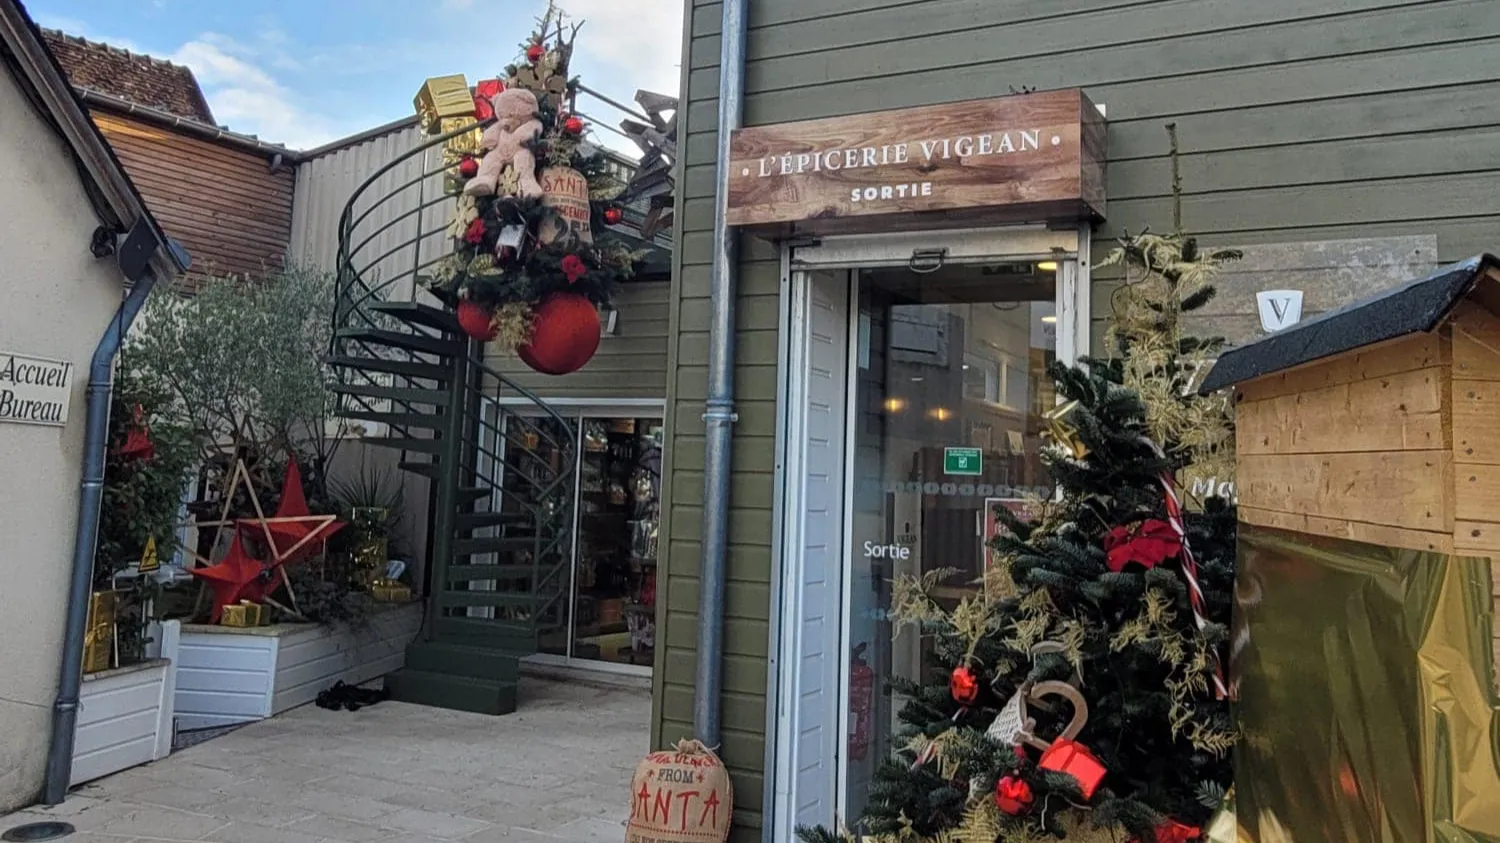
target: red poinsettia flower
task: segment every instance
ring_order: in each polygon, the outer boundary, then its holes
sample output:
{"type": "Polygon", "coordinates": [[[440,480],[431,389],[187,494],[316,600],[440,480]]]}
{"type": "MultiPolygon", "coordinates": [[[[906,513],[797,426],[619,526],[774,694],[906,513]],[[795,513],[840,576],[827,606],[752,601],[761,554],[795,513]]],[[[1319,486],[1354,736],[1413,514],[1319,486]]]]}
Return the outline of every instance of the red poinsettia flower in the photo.
{"type": "Polygon", "coordinates": [[[575,283],[589,271],[588,267],[584,261],[576,255],[566,255],[561,262],[561,269],[570,284],[575,283]]]}
{"type": "Polygon", "coordinates": [[[950,677],[950,690],[954,699],[962,705],[970,705],[977,699],[979,692],[979,683],[973,672],[967,667],[961,666],[954,669],[950,677]]]}
{"type": "Polygon", "coordinates": [[[1104,544],[1107,554],[1107,565],[1110,571],[1118,573],[1131,563],[1137,563],[1145,568],[1150,569],[1170,558],[1176,557],[1182,550],[1182,539],[1168,522],[1157,519],[1149,519],[1132,528],[1123,526],[1112,529],[1105,537],[1104,544]]]}
{"type": "Polygon", "coordinates": [[[464,239],[469,243],[477,245],[482,243],[485,233],[485,225],[481,218],[476,217],[469,225],[465,233],[464,239]]]}
{"type": "Polygon", "coordinates": [[[1169,819],[1156,827],[1155,832],[1155,843],[1184,843],[1188,841],[1200,839],[1202,830],[1197,827],[1186,825],[1169,819]]]}
{"type": "Polygon", "coordinates": [[[1011,776],[1004,776],[998,781],[995,796],[995,800],[998,807],[1007,814],[1016,815],[1023,813],[1034,800],[1033,791],[1025,780],[1011,776]]]}

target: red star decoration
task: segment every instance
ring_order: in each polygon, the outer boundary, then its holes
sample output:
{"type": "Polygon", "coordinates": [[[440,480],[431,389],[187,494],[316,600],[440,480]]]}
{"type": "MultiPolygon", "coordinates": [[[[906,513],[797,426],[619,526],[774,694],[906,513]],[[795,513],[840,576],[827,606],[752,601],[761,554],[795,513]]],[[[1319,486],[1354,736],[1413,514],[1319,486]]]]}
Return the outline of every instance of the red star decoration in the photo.
{"type": "Polygon", "coordinates": [[[271,579],[273,567],[269,567],[245,553],[237,533],[232,539],[228,552],[220,562],[212,566],[195,568],[190,571],[192,575],[206,581],[213,596],[213,607],[210,622],[217,624],[220,620],[225,606],[236,604],[243,600],[262,602],[278,584],[271,579]]]}
{"type": "Polygon", "coordinates": [[[299,469],[295,461],[291,461],[288,465],[277,510],[273,516],[265,517],[240,519],[237,525],[241,531],[262,532],[271,551],[275,565],[294,563],[313,553],[326,540],[345,526],[335,515],[312,515],[307,505],[299,469]]]}

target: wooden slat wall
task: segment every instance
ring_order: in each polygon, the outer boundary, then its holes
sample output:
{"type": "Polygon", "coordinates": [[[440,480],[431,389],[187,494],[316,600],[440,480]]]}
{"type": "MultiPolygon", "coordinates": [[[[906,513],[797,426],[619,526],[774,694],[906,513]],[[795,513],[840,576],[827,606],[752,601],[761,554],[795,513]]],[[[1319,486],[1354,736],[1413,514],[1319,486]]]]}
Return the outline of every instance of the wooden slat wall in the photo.
{"type": "Polygon", "coordinates": [[[92,116],[167,234],[180,242],[193,257],[191,276],[216,275],[256,276],[282,265],[290,242],[294,171],[290,166],[272,174],[267,156],[222,145],[131,118],[96,110],[92,116]]]}
{"type": "MultiPolygon", "coordinates": [[[[1500,47],[1500,4],[1479,0],[986,0],[757,0],[750,4],[745,120],[756,125],[994,96],[1010,87],[1083,88],[1109,111],[1108,224],[1098,229],[1095,255],[1102,255],[1119,231],[1171,225],[1166,123],[1175,121],[1181,138],[1185,225],[1211,243],[1240,245],[1435,235],[1437,259],[1448,262],[1495,247],[1500,213],[1500,68],[1491,57],[1500,47]]],[[[716,138],[720,3],[687,0],[681,191],[669,396],[668,491],[675,505],[669,515],[667,606],[661,630],[653,739],[659,744],[690,732],[701,492],[702,421],[716,138]]],[[[774,246],[747,240],[739,280],[736,450],[725,704],[725,757],[737,779],[738,840],[758,839],[763,779],[767,634],[771,616],[771,476],[775,422],[779,270],[774,246]]],[[[1101,276],[1093,297],[1096,320],[1106,312],[1113,281],[1101,276]]]]}
{"type": "Polygon", "coordinates": [[[1453,552],[1455,469],[1450,421],[1453,412],[1447,335],[1436,333],[1408,337],[1244,384],[1237,409],[1237,493],[1243,522],[1392,546],[1447,552],[1453,552]]]}

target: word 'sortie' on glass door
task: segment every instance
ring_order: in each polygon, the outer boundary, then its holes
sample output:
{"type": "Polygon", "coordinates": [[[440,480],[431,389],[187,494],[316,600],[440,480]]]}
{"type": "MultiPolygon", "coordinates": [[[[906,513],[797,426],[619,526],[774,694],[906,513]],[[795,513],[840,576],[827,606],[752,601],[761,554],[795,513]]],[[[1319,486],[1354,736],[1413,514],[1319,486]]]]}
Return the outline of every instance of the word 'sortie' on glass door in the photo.
{"type": "Polygon", "coordinates": [[[920,682],[933,671],[930,643],[889,616],[895,580],[945,569],[953,571],[936,593],[950,607],[971,590],[990,564],[987,540],[999,528],[994,513],[999,507],[1022,513],[1052,492],[1050,480],[1039,458],[1045,411],[1057,402],[1045,367],[1056,358],[1057,265],[1049,261],[1004,265],[951,266],[927,274],[904,269],[859,271],[857,288],[850,430],[848,625],[849,669],[844,816],[853,819],[863,814],[874,769],[893,752],[900,701],[886,690],[892,677],[920,682]]]}

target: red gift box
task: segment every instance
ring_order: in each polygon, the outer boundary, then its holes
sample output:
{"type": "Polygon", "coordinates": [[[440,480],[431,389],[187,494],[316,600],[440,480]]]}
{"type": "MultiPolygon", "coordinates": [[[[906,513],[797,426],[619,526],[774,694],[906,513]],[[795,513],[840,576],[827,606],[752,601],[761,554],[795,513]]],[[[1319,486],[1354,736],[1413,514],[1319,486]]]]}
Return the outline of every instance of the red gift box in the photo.
{"type": "Polygon", "coordinates": [[[1058,739],[1043,754],[1038,764],[1041,769],[1067,774],[1075,778],[1079,783],[1081,792],[1085,799],[1090,799],[1107,773],[1106,767],[1083,745],[1075,741],[1064,739],[1058,739]]]}

